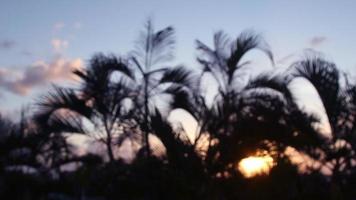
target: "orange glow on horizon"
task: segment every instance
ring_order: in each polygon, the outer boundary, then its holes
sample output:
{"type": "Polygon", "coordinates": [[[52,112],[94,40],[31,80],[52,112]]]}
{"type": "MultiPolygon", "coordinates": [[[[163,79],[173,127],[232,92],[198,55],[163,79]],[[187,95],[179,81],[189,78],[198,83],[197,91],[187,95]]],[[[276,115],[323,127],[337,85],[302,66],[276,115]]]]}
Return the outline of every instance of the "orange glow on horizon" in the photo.
{"type": "Polygon", "coordinates": [[[246,178],[250,178],[255,176],[258,175],[268,174],[270,170],[273,166],[274,165],[274,161],[272,157],[268,155],[264,156],[252,156],[242,159],[238,164],[238,169],[246,178]]]}

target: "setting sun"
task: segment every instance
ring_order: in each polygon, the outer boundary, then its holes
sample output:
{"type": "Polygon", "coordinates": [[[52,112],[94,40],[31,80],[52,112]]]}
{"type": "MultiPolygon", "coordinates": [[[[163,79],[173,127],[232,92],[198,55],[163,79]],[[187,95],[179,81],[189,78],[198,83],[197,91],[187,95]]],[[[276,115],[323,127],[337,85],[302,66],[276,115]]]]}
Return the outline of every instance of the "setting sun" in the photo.
{"type": "Polygon", "coordinates": [[[248,178],[258,175],[264,174],[268,174],[270,170],[273,166],[273,159],[272,157],[267,155],[268,156],[252,156],[242,159],[238,164],[238,168],[245,177],[248,178]]]}

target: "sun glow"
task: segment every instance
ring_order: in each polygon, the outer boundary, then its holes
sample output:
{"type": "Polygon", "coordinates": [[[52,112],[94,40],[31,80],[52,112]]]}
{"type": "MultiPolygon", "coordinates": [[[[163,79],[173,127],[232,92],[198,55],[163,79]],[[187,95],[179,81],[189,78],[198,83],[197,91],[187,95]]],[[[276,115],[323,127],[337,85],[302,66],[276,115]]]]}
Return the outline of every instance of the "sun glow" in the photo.
{"type": "Polygon", "coordinates": [[[268,174],[271,168],[273,167],[274,163],[273,159],[271,156],[265,155],[267,156],[252,156],[242,159],[238,164],[238,168],[243,175],[247,178],[249,178],[253,177],[257,175],[268,174]]]}

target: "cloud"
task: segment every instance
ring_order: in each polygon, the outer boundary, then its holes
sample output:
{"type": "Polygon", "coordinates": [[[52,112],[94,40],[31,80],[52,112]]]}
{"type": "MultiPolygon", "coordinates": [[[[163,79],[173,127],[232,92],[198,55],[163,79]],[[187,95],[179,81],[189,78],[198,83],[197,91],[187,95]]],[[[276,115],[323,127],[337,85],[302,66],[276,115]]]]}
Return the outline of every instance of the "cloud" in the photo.
{"type": "Polygon", "coordinates": [[[65,24],[62,22],[58,22],[54,24],[53,27],[53,31],[56,32],[60,31],[61,30],[65,27],[65,24]]]}
{"type": "Polygon", "coordinates": [[[67,40],[63,40],[56,38],[55,38],[51,40],[51,44],[55,52],[60,52],[64,50],[69,46],[69,42],[67,40]]]}
{"type": "Polygon", "coordinates": [[[33,88],[41,86],[53,81],[58,81],[73,80],[74,78],[72,71],[83,67],[83,62],[80,58],[70,60],[61,57],[57,57],[50,62],[38,61],[34,63],[25,70],[23,71],[19,71],[0,69],[0,86],[10,92],[20,95],[26,95],[30,93],[33,88]]]}
{"type": "Polygon", "coordinates": [[[315,47],[317,47],[323,44],[327,41],[327,37],[323,36],[316,36],[312,37],[309,41],[310,46],[315,47]]]}
{"type": "Polygon", "coordinates": [[[0,50],[3,49],[5,50],[13,48],[16,44],[15,41],[11,40],[3,40],[1,41],[0,42],[0,50]]]}

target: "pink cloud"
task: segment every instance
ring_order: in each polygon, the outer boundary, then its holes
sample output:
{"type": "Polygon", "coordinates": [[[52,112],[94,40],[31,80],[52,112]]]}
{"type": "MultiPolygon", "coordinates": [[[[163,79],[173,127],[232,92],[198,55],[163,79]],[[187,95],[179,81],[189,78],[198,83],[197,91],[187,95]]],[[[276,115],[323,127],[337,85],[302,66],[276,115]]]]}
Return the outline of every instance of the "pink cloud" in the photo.
{"type": "Polygon", "coordinates": [[[0,70],[0,87],[2,87],[8,91],[20,95],[26,95],[30,93],[33,88],[37,87],[42,86],[51,82],[58,81],[73,80],[74,76],[72,73],[73,70],[83,67],[83,61],[79,58],[71,60],[66,59],[61,57],[58,57],[50,62],[38,61],[33,64],[23,71],[4,70],[0,70]]]}
{"type": "Polygon", "coordinates": [[[53,25],[53,30],[56,32],[62,30],[65,26],[66,25],[62,22],[58,22],[53,25]]]}
{"type": "Polygon", "coordinates": [[[60,52],[64,50],[69,46],[69,42],[65,40],[61,40],[61,39],[56,38],[51,40],[51,44],[55,52],[60,52]]]}

